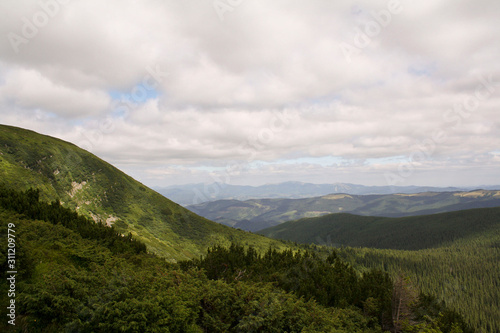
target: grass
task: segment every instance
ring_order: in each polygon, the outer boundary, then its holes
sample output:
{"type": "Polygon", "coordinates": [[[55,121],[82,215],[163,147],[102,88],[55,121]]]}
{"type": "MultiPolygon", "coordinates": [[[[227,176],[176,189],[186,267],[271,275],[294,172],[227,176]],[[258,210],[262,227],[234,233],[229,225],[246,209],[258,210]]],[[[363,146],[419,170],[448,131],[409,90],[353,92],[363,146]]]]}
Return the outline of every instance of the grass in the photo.
{"type": "Polygon", "coordinates": [[[42,199],[46,201],[60,200],[65,206],[76,210],[81,214],[104,222],[111,217],[116,217],[120,220],[114,224],[123,234],[130,232],[147,244],[149,250],[173,261],[197,257],[205,252],[205,249],[217,243],[246,242],[263,251],[270,247],[285,248],[282,243],[262,236],[227,227],[200,217],[145,186],[96,156],[67,142],[20,128],[0,125],[0,182],[9,187],[21,189],[37,188],[41,190],[42,199]],[[82,188],[70,195],[74,184],[84,184],[82,188]]]}

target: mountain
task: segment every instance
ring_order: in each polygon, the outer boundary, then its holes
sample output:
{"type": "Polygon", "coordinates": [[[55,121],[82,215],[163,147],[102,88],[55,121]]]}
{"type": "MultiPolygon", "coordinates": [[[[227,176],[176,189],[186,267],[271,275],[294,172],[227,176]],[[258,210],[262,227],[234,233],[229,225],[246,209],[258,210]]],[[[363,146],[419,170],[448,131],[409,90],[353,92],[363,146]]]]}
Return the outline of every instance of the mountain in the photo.
{"type": "MultiPolygon", "coordinates": [[[[6,276],[9,269],[16,269],[15,312],[16,328],[4,321],[0,325],[0,331],[101,332],[129,331],[134,332],[294,331],[379,332],[390,330],[392,324],[390,304],[393,284],[387,274],[377,270],[358,272],[333,254],[327,258],[257,235],[229,228],[202,218],[146,187],[99,158],[67,142],[15,127],[0,126],[0,234],[8,236],[2,238],[0,252],[0,304],[12,303],[12,275],[6,276]],[[16,249],[15,260],[7,250],[15,243],[16,249]],[[187,258],[194,259],[173,263],[165,262],[187,258]],[[383,330],[380,324],[389,325],[383,330]]],[[[460,316],[428,296],[419,296],[413,315],[419,318],[407,330],[431,329],[436,332],[467,332],[460,316]]],[[[13,315],[13,310],[3,307],[2,315],[13,315]]]]}
{"type": "Polygon", "coordinates": [[[286,222],[276,226],[262,230],[258,233],[274,238],[288,240],[300,243],[313,243],[323,245],[327,244],[338,246],[365,247],[384,249],[417,250],[438,247],[449,244],[457,240],[472,237],[476,235],[500,228],[500,207],[490,208],[474,209],[436,214],[396,218],[369,216],[361,216],[345,213],[331,214],[319,217],[309,218],[286,222]]]}
{"type": "Polygon", "coordinates": [[[363,216],[342,213],[287,222],[260,232],[264,235],[304,243],[309,243],[337,247],[340,256],[361,271],[365,269],[381,269],[389,272],[394,278],[402,272],[424,292],[434,294],[454,310],[463,313],[475,332],[500,332],[500,326],[498,313],[500,298],[498,261],[500,257],[500,207],[467,210],[428,215],[399,218],[390,218],[363,216]]]}
{"type": "Polygon", "coordinates": [[[146,252],[146,246],[132,237],[123,237],[110,228],[82,216],[56,202],[50,204],[39,200],[39,190],[17,191],[0,186],[0,234],[5,235],[0,241],[0,304],[5,304],[0,313],[7,320],[0,321],[0,332],[250,332],[355,332],[378,333],[394,331],[401,327],[410,332],[420,331],[472,333],[461,315],[438,302],[435,296],[424,295],[394,299],[393,290],[400,294],[411,289],[400,287],[397,278],[394,283],[388,274],[377,269],[359,274],[333,251],[327,251],[324,256],[317,251],[291,249],[280,251],[270,248],[261,256],[254,248],[233,244],[228,247],[217,245],[208,249],[206,256],[174,264],[166,263],[164,259],[146,252]],[[393,304],[399,304],[396,318],[393,304]],[[411,316],[412,323],[404,322],[411,316]]]}
{"type": "MultiPolygon", "coordinates": [[[[122,237],[110,228],[83,217],[57,203],[48,204],[39,200],[37,191],[33,190],[22,192],[0,187],[0,234],[6,235],[0,239],[0,299],[2,320],[0,324],[0,332],[252,332],[256,331],[269,332],[383,332],[372,314],[364,314],[357,301],[362,292],[365,300],[381,289],[378,281],[358,278],[351,267],[337,258],[335,268],[327,262],[316,256],[313,264],[320,269],[298,276],[293,272],[311,262],[311,256],[296,254],[290,259],[290,250],[279,253],[270,248],[263,258],[254,249],[232,244],[229,249],[219,246],[213,247],[206,256],[210,262],[223,262],[228,269],[218,269],[217,265],[200,265],[200,260],[183,261],[179,264],[168,264],[163,258],[146,253],[146,246],[129,237],[122,237]],[[326,291],[317,289],[309,283],[319,271],[330,279],[323,279],[324,284],[339,286],[326,291]],[[324,298],[351,303],[353,309],[335,308],[326,302],[317,303],[324,298]],[[282,266],[270,265],[278,255],[282,266]],[[339,285],[338,277],[353,276],[339,285]],[[350,288],[360,292],[348,294],[342,291],[350,288]],[[279,275],[284,277],[278,286],[276,279],[279,275]],[[313,300],[305,300],[305,291],[313,300]]],[[[390,294],[392,285],[387,274],[380,275],[385,283],[384,293],[376,299],[387,304],[378,311],[389,317],[390,298],[382,296],[390,294]]]]}
{"type": "MultiPolygon", "coordinates": [[[[177,185],[166,187],[155,187],[154,189],[168,198],[182,205],[192,205],[210,201],[223,200],[238,200],[240,201],[252,199],[283,198],[295,199],[322,196],[335,193],[341,193],[353,195],[363,195],[386,194],[404,193],[409,194],[425,192],[442,192],[472,190],[473,188],[414,186],[368,186],[345,183],[323,184],[317,184],[298,182],[286,182],[275,184],[268,184],[260,186],[244,186],[219,183],[205,184],[201,183],[197,184],[177,185]]],[[[491,186],[490,188],[478,187],[479,188],[500,190],[500,186],[491,186]]]]}
{"type": "Polygon", "coordinates": [[[500,272],[498,264],[500,255],[500,227],[480,233],[475,233],[443,246],[411,251],[403,250],[363,248],[353,248],[349,247],[336,249],[342,258],[358,269],[383,269],[395,277],[403,271],[408,280],[412,281],[421,291],[435,295],[449,307],[458,312],[463,314],[469,324],[475,332],[493,333],[500,332],[499,308],[500,300],[500,289],[497,284],[500,279],[500,272]]]}
{"type": "Polygon", "coordinates": [[[200,217],[145,186],[106,162],[68,142],[20,128],[0,125],[0,185],[19,190],[33,188],[39,189],[42,200],[49,201],[60,200],[63,205],[99,222],[114,226],[122,234],[130,233],[146,244],[149,250],[173,261],[195,257],[206,252],[206,248],[216,243],[228,244],[232,242],[247,243],[265,251],[270,245],[278,248],[285,247],[280,243],[263,237],[227,227],[200,217]]]}
{"type": "Polygon", "coordinates": [[[319,197],[300,199],[256,199],[244,201],[230,200],[223,200],[203,203],[186,207],[192,211],[211,220],[237,228],[245,230],[256,231],[270,227],[288,221],[308,217],[314,217],[341,212],[348,212],[359,215],[393,217],[398,217],[429,214],[475,208],[483,208],[500,206],[500,191],[476,190],[467,192],[428,192],[412,194],[366,195],[333,194],[319,197]]]}

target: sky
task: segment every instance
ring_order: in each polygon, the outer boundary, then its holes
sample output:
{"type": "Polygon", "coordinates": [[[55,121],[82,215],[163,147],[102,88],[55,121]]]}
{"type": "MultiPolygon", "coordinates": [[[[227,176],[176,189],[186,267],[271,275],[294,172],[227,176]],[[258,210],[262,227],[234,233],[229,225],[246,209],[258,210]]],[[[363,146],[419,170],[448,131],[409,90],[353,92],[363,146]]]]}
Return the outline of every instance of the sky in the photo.
{"type": "Polygon", "coordinates": [[[96,155],[149,186],[220,182],[228,184],[253,185],[291,181],[318,183],[345,182],[368,185],[474,186],[500,184],[500,0],[373,1],[279,0],[41,0],[37,1],[1,0],[0,5],[0,123],[22,127],[66,140],[96,155]]]}

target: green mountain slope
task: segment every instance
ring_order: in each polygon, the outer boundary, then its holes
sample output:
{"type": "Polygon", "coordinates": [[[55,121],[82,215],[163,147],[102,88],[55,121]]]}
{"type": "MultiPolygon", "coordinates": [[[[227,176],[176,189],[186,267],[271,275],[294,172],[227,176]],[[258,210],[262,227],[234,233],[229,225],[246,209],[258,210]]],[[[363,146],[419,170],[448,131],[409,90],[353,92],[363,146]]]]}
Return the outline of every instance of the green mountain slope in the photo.
{"type": "Polygon", "coordinates": [[[424,292],[434,294],[449,307],[463,314],[466,319],[475,332],[490,333],[500,332],[500,271],[499,267],[500,257],[500,224],[495,227],[455,241],[448,246],[414,251],[364,248],[345,248],[339,249],[339,255],[359,269],[368,269],[377,268],[386,270],[396,277],[401,271],[424,292]]]}
{"type": "Polygon", "coordinates": [[[392,276],[396,276],[402,272],[407,276],[424,292],[436,295],[450,307],[463,314],[476,332],[499,332],[500,289],[498,283],[500,279],[500,208],[484,208],[412,217],[390,218],[359,216],[348,214],[333,214],[321,217],[291,221],[262,231],[263,234],[273,237],[330,246],[349,245],[338,249],[340,255],[360,270],[365,269],[378,268],[391,272],[392,276]]]}
{"type": "Polygon", "coordinates": [[[196,257],[205,252],[206,248],[216,243],[227,244],[234,242],[249,245],[254,245],[257,249],[264,250],[271,246],[280,248],[285,247],[281,243],[256,235],[226,227],[196,215],[145,186],[104,161],[70,143],[23,129],[0,125],[0,184],[17,189],[37,188],[41,190],[42,199],[47,201],[60,200],[64,206],[74,209],[80,214],[109,225],[114,225],[116,229],[124,234],[130,232],[147,245],[150,251],[157,253],[168,259],[176,260],[196,257]]]}
{"type": "Polygon", "coordinates": [[[331,214],[324,216],[291,221],[260,231],[263,235],[275,238],[289,240],[301,243],[308,243],[351,246],[356,247],[367,247],[387,249],[415,250],[438,247],[449,244],[457,240],[469,238],[500,227],[500,208],[484,208],[427,215],[398,218],[391,218],[353,215],[345,213],[331,214]]]}
{"type": "Polygon", "coordinates": [[[0,324],[0,332],[104,332],[250,332],[254,331],[273,332],[330,332],[383,332],[369,315],[364,316],[361,309],[345,310],[319,305],[313,300],[308,301],[268,282],[209,279],[201,269],[182,270],[179,265],[166,263],[164,259],[145,253],[144,248],[132,240],[111,232],[109,228],[96,224],[57,204],[51,205],[36,200],[36,191],[21,193],[0,189],[0,235],[6,235],[0,238],[0,299],[2,320],[0,324]],[[32,216],[42,216],[44,220],[33,219],[32,216]]]}
{"type": "Polygon", "coordinates": [[[492,190],[476,190],[467,192],[428,192],[412,194],[362,195],[334,194],[318,197],[302,199],[260,199],[243,201],[231,200],[223,200],[187,206],[192,211],[211,220],[245,230],[256,231],[288,221],[302,218],[322,216],[332,213],[347,212],[358,215],[373,216],[395,217],[412,216],[477,208],[496,207],[500,206],[500,191],[492,190]]]}
{"type": "Polygon", "coordinates": [[[357,332],[375,333],[391,331],[447,333],[472,333],[461,316],[447,308],[430,295],[418,296],[380,270],[371,270],[360,274],[338,257],[337,253],[328,251],[325,258],[317,252],[268,249],[262,256],[253,248],[233,244],[228,248],[217,245],[209,249],[206,256],[174,264],[167,263],[164,259],[146,252],[146,246],[129,236],[123,237],[116,231],[82,216],[56,202],[49,204],[40,200],[37,190],[17,191],[0,187],[0,236],[0,276],[0,301],[2,305],[0,331],[5,332],[201,332],[357,332]],[[392,290],[407,297],[391,298],[392,290]]]}

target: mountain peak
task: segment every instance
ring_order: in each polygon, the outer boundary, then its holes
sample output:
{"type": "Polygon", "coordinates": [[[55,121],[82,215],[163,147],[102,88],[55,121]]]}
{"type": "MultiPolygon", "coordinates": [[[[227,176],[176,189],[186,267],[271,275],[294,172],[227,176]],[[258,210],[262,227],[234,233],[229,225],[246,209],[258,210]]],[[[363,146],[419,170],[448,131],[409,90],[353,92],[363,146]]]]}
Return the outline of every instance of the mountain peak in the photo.
{"type": "Polygon", "coordinates": [[[122,234],[130,233],[145,243],[150,251],[157,253],[168,259],[176,260],[196,257],[205,252],[206,248],[216,243],[230,243],[230,239],[243,239],[259,248],[265,249],[274,243],[279,249],[280,243],[266,238],[230,228],[208,220],[193,213],[152,190],[96,156],[68,142],[12,126],[0,125],[0,184],[10,188],[21,189],[38,188],[41,192],[41,198],[46,201],[60,200],[64,205],[97,222],[111,224],[122,234]]]}

